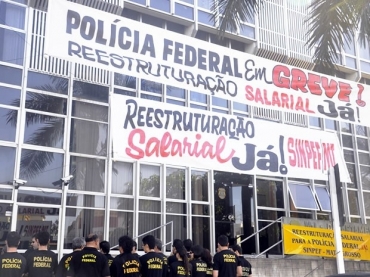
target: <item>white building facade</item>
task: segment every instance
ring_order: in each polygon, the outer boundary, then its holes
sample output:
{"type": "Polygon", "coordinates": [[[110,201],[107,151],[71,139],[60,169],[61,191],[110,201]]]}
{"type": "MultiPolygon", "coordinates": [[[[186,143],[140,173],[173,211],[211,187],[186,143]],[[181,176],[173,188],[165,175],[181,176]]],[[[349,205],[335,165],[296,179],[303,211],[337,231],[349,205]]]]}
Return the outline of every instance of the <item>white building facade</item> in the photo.
{"type": "MultiPolygon", "coordinates": [[[[260,253],[276,244],[269,252],[273,254],[283,254],[279,218],[283,217],[330,220],[331,216],[327,181],[314,179],[280,176],[264,176],[251,171],[244,174],[196,166],[179,162],[178,164],[118,158],[114,156],[112,99],[117,95],[153,101],[153,107],[169,104],[185,107],[189,111],[208,111],[213,114],[230,115],[272,122],[276,129],[294,126],[299,133],[303,128],[337,134],[352,182],[343,183],[344,214],[348,222],[366,224],[370,218],[370,168],[369,127],[357,124],[264,108],[154,81],[51,56],[44,56],[46,27],[48,0],[0,0],[0,247],[4,245],[7,230],[18,230],[22,236],[21,250],[28,248],[31,237],[36,231],[47,230],[52,234],[51,248],[62,254],[70,251],[72,238],[95,232],[115,246],[120,235],[129,235],[136,238],[149,231],[164,242],[168,251],[174,238],[189,239],[215,252],[217,235],[226,234],[232,243],[239,242],[273,222],[273,224],[242,244],[245,254],[260,253]],[[60,179],[73,175],[72,179],[66,183],[60,179]]],[[[305,30],[306,1],[280,0],[266,2],[258,16],[244,23],[237,34],[226,33],[224,40],[219,38],[215,25],[211,19],[211,0],[82,0],[72,2],[102,10],[109,15],[121,16],[148,25],[163,28],[163,32],[172,32],[224,47],[225,53],[235,50],[306,70],[314,70],[310,52],[305,45],[305,30]]],[[[364,84],[370,84],[370,48],[354,44],[340,51],[339,70],[332,76],[364,84]]]]}

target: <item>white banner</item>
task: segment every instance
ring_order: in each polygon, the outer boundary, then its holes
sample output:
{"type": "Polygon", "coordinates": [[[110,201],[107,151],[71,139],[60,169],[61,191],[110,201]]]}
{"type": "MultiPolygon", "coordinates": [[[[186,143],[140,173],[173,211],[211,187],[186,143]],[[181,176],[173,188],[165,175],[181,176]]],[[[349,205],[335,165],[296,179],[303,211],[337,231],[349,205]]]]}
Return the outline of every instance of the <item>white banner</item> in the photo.
{"type": "Polygon", "coordinates": [[[58,57],[75,62],[178,87],[196,91],[240,102],[249,105],[331,119],[370,126],[370,87],[368,86],[282,64],[245,53],[223,47],[200,40],[101,11],[64,0],[49,1],[45,51],[47,55],[58,57]]]}
{"type": "Polygon", "coordinates": [[[112,112],[113,152],[114,159],[137,160],[183,166],[249,174],[277,176],[327,180],[328,169],[338,162],[342,182],[351,182],[336,133],[327,132],[234,116],[187,108],[175,105],[157,102],[114,94],[112,101],[112,112]]]}

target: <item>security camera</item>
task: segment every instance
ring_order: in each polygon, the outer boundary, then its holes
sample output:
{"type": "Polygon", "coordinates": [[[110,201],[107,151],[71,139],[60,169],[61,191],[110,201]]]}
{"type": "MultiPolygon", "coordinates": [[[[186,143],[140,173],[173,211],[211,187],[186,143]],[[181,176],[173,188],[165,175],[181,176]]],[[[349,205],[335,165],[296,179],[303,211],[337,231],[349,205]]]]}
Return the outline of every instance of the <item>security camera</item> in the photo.
{"type": "Polygon", "coordinates": [[[25,180],[19,179],[15,179],[14,181],[14,185],[16,189],[18,189],[20,185],[24,185],[28,182],[25,180]]]}
{"type": "Polygon", "coordinates": [[[72,180],[74,176],[72,175],[69,176],[61,178],[61,181],[65,184],[70,184],[68,183],[72,180]]]}

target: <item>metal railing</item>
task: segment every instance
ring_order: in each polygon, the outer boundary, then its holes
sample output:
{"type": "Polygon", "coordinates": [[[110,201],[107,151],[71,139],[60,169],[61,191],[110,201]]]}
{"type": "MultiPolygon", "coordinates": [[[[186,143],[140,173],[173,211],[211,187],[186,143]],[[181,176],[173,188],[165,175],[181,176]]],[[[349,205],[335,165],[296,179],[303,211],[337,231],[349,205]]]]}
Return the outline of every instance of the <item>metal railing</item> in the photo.
{"type": "MultiPolygon", "coordinates": [[[[249,239],[255,236],[272,225],[276,223],[281,223],[283,217],[281,217],[279,218],[265,226],[252,234],[238,243],[240,245],[249,239]]],[[[282,243],[282,240],[280,240],[257,255],[253,256],[253,258],[257,258],[264,254],[274,247],[282,243]]]]}
{"type": "MultiPolygon", "coordinates": [[[[151,233],[156,230],[160,229],[168,225],[171,225],[171,240],[168,242],[164,242],[166,243],[161,246],[168,246],[166,245],[171,244],[174,238],[173,235],[173,220],[162,225],[152,229],[137,236],[132,238],[134,240],[136,240],[138,238],[151,233]]],[[[111,246],[111,250],[117,248],[119,246],[118,244],[112,247],[111,246]]]]}

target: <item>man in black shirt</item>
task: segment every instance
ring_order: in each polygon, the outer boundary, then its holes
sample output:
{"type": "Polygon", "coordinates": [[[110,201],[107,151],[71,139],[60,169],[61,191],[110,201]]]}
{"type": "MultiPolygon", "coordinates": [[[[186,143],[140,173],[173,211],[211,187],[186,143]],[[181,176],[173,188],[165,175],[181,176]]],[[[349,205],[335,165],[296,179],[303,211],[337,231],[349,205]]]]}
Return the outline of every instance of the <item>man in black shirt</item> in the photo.
{"type": "Polygon", "coordinates": [[[109,277],[110,275],[108,262],[107,258],[103,254],[98,251],[99,245],[99,236],[95,234],[91,234],[85,237],[86,245],[82,250],[77,252],[73,257],[70,262],[70,269],[67,274],[67,276],[74,277],[109,277]]]}
{"type": "Polygon", "coordinates": [[[242,254],[242,250],[240,246],[238,245],[233,245],[231,249],[234,251],[240,261],[242,269],[242,276],[245,276],[252,277],[252,267],[250,263],[246,260],[242,254]]]}
{"type": "Polygon", "coordinates": [[[27,266],[26,273],[28,273],[28,277],[48,277],[52,276],[56,272],[56,268],[58,264],[57,255],[52,251],[48,249],[48,244],[50,241],[50,234],[47,232],[40,232],[37,236],[36,241],[38,245],[38,250],[32,251],[27,254],[26,258],[27,262],[27,266]]]}
{"type": "Polygon", "coordinates": [[[56,272],[56,277],[66,277],[70,266],[70,262],[76,251],[80,251],[85,247],[86,243],[84,238],[80,237],[77,237],[72,240],[72,246],[73,252],[63,256],[58,265],[56,272]]]}
{"type": "Polygon", "coordinates": [[[193,243],[191,239],[185,239],[183,242],[183,244],[187,252],[187,255],[189,259],[190,261],[192,257],[192,253],[191,249],[193,245],[193,243]]]}
{"type": "Polygon", "coordinates": [[[37,239],[37,234],[34,234],[32,237],[30,244],[30,247],[26,250],[27,251],[23,253],[24,257],[27,258],[27,255],[31,252],[36,251],[34,250],[38,250],[39,244],[38,246],[37,239]]]}
{"type": "Polygon", "coordinates": [[[22,277],[26,269],[26,261],[25,257],[17,252],[17,250],[20,240],[20,235],[16,232],[9,232],[7,235],[6,242],[7,252],[6,252],[0,256],[0,277],[22,277]]]}
{"type": "Polygon", "coordinates": [[[168,262],[167,257],[162,251],[162,242],[161,240],[156,238],[155,241],[155,246],[154,251],[157,253],[162,257],[163,261],[163,277],[166,277],[168,273],[168,262]]]}
{"type": "Polygon", "coordinates": [[[242,270],[240,262],[236,254],[232,251],[228,249],[229,244],[227,236],[223,235],[218,237],[218,252],[214,255],[213,262],[213,277],[231,277],[242,276],[242,270]]]}
{"type": "Polygon", "coordinates": [[[128,236],[123,236],[119,238],[119,247],[120,255],[115,257],[110,268],[111,277],[122,277],[126,276],[135,277],[140,277],[140,271],[141,267],[139,259],[132,253],[133,244],[133,240],[128,236]]]}
{"type": "Polygon", "coordinates": [[[160,254],[156,253],[154,249],[155,247],[155,237],[151,235],[146,235],[148,236],[143,237],[142,242],[144,251],[146,254],[140,257],[141,269],[141,271],[142,277],[163,277],[163,271],[164,267],[163,266],[164,262],[162,257],[160,254]]]}
{"type": "Polygon", "coordinates": [[[193,253],[193,258],[190,262],[190,263],[192,266],[192,277],[206,277],[207,271],[207,263],[201,259],[202,255],[204,250],[202,246],[198,245],[196,245],[191,248],[192,255],[193,253]]]}
{"type": "Polygon", "coordinates": [[[168,258],[168,266],[172,265],[170,264],[177,261],[176,254],[178,249],[184,248],[184,246],[182,240],[178,239],[176,239],[173,241],[172,248],[172,252],[170,256],[168,258]]]}
{"type": "Polygon", "coordinates": [[[110,249],[110,243],[107,241],[102,241],[102,243],[101,241],[99,245],[100,249],[100,252],[103,253],[108,260],[109,267],[110,266],[111,266],[113,259],[113,258],[110,253],[109,255],[110,249]]]}
{"type": "Polygon", "coordinates": [[[132,254],[137,258],[141,257],[140,256],[137,252],[137,245],[136,241],[133,240],[133,243],[132,254]]]}

